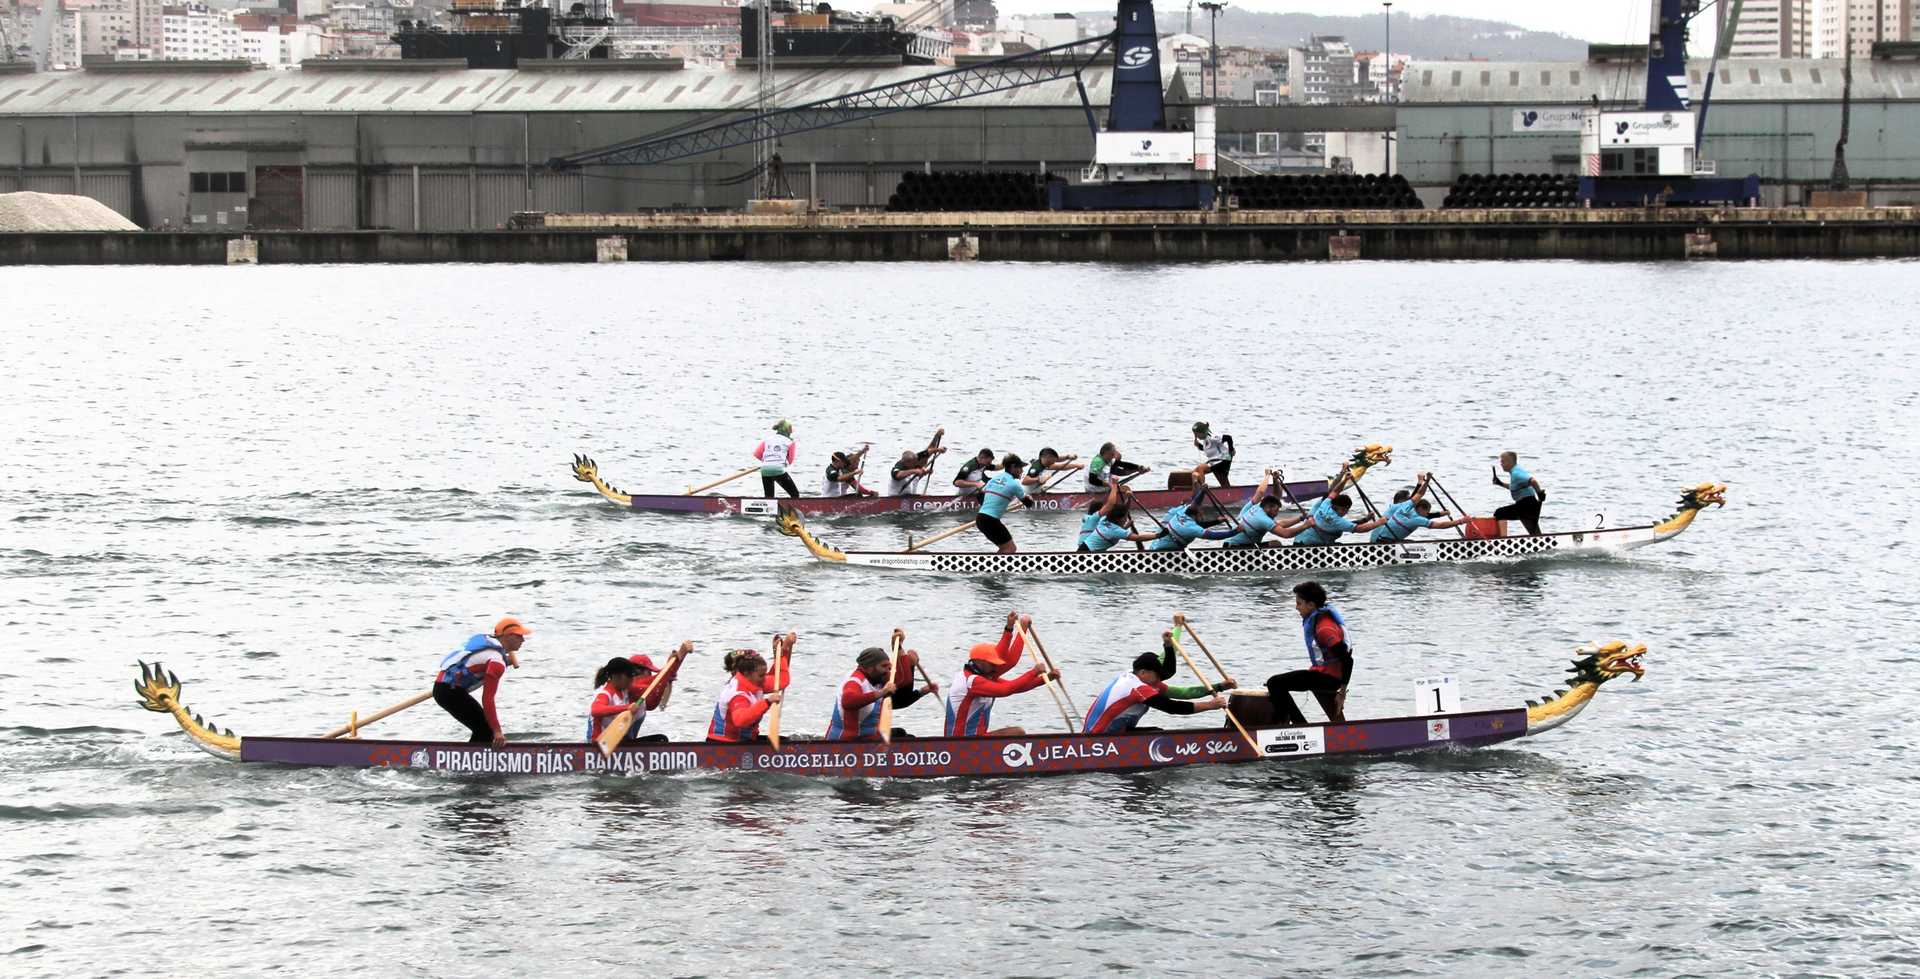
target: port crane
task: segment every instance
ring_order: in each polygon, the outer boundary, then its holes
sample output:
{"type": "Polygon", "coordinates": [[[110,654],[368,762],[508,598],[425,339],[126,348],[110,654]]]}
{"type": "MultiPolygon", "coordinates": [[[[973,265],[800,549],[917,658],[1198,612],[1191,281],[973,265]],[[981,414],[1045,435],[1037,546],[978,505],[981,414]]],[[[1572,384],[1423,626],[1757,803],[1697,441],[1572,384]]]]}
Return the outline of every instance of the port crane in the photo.
{"type": "Polygon", "coordinates": [[[563,172],[589,166],[628,166],[658,164],[749,144],[765,146],[782,137],[1072,77],[1095,142],[1095,156],[1079,184],[1049,183],[1049,205],[1055,209],[1160,208],[1203,208],[1213,206],[1213,107],[1197,106],[1193,131],[1171,131],[1167,123],[1152,0],[1119,0],[1113,32],[802,104],[760,111],[687,129],[648,136],[549,160],[549,168],[563,172]],[[1099,126],[1081,75],[1110,51],[1113,77],[1106,129],[1099,126]]]}

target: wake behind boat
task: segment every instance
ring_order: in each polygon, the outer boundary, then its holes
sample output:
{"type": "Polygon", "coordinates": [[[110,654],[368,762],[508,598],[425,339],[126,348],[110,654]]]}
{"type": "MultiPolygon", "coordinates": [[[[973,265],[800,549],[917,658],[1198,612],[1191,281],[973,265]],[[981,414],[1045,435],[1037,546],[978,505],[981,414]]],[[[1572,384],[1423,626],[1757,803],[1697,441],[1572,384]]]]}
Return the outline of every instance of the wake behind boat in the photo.
{"type": "Polygon", "coordinates": [[[794,511],[783,512],[775,525],[784,534],[800,539],[816,559],[831,563],[888,570],[975,575],[1169,575],[1188,576],[1277,575],[1330,570],[1357,570],[1410,564],[1455,564],[1579,553],[1617,553],[1669,540],[1687,529],[1704,507],[1724,505],[1725,484],[1704,483],[1683,491],[1676,512],[1660,522],[1646,525],[1544,534],[1422,539],[1383,543],[1241,547],[1190,547],[1184,550],[1030,551],[1003,553],[940,551],[841,551],[814,536],[794,511]]]}
{"type": "Polygon", "coordinates": [[[1273,763],[1339,756],[1376,756],[1449,747],[1474,748],[1544,733],[1563,725],[1585,709],[1602,685],[1622,675],[1642,676],[1645,647],[1614,642],[1578,650],[1567,688],[1522,707],[1253,729],[1245,736],[1231,728],[1092,734],[1056,734],[898,739],[891,743],[785,739],[783,743],[651,742],[623,744],[605,755],[591,742],[509,744],[502,748],[463,742],[240,736],[211,724],[182,704],[180,680],[158,664],[141,664],[141,678],[135,685],[145,710],[170,714],[197,747],[228,761],[309,766],[410,769],[487,774],[649,773],[768,771],[815,777],[928,778],[1118,772],[1215,764],[1273,763]]]}
{"type": "MultiPolygon", "coordinates": [[[[781,498],[703,494],[631,494],[620,491],[601,477],[595,460],[578,454],[571,469],[576,480],[590,484],[609,501],[637,511],[752,516],[776,516],[783,505],[807,516],[867,516],[901,514],[965,513],[980,509],[981,495],[897,495],[781,498]]],[[[1106,497],[1106,489],[1035,493],[1026,508],[1041,511],[1078,511],[1106,497]]],[[[1185,501],[1193,493],[1190,487],[1137,491],[1133,495],[1146,507],[1169,507],[1185,501]]],[[[1326,495],[1327,480],[1290,481],[1286,486],[1294,498],[1307,502],[1326,495]]],[[[1216,487],[1212,492],[1224,503],[1244,503],[1254,490],[1251,485],[1216,487]]]]}

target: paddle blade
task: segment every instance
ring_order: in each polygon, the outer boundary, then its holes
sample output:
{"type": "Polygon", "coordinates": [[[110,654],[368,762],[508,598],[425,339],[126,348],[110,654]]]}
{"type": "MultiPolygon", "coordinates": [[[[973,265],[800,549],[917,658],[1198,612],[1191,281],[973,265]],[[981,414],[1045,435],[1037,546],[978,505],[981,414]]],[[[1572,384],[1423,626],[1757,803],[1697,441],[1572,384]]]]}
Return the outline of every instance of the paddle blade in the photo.
{"type": "Polygon", "coordinates": [[[623,740],[630,729],[634,719],[634,714],[623,712],[614,718],[596,739],[596,743],[605,757],[611,757],[615,748],[623,740]]]}

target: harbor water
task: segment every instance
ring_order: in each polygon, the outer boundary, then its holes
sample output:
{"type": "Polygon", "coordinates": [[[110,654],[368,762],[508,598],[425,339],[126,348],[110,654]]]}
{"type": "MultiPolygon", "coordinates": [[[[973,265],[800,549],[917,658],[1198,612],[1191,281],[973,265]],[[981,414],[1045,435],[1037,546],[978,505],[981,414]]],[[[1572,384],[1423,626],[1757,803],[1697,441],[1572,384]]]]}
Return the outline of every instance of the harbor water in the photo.
{"type": "MultiPolygon", "coordinates": [[[[0,972],[10,976],[165,974],[448,975],[831,973],[1062,975],[1910,975],[1920,971],[1915,818],[1916,526],[1909,497],[1920,478],[1920,336],[1909,325],[1920,291],[1913,262],[1696,264],[1458,263],[1173,266],[703,265],[0,269],[0,624],[0,972]],[[1547,530],[1629,525],[1667,516],[1684,487],[1721,480],[1730,499],[1673,541],[1623,556],[1323,574],[1357,650],[1350,716],[1409,714],[1415,679],[1454,676],[1468,709],[1512,706],[1555,690],[1576,644],[1615,637],[1649,645],[1644,681],[1610,683],[1574,723],[1549,735],[1470,752],[1026,780],[816,781],[786,775],[514,777],[236,765],[197,752],[169,718],[135,706],[136,661],[161,661],[183,680],[185,704],[242,735],[313,735],[423,690],[442,653],[509,613],[534,631],[498,697],[512,739],[579,739],[594,667],[611,656],[698,644],[671,704],[647,729],[701,737],[727,649],[799,631],[787,730],[819,733],[856,653],[900,626],[942,685],[1012,609],[1030,612],[1081,704],[1185,611],[1237,679],[1251,684],[1304,660],[1288,579],[967,579],[819,564],[762,519],[646,515],[616,508],[567,471],[582,452],[622,491],[671,493],[739,468],[779,417],[795,422],[801,486],[814,493],[829,451],[873,443],[868,480],[945,425],[941,485],[973,450],[1092,454],[1107,439],[1162,476],[1199,461],[1187,432],[1197,420],[1236,437],[1235,477],[1324,475],[1361,443],[1396,447],[1364,485],[1377,501],[1429,468],[1462,503],[1484,514],[1505,499],[1488,466],[1512,448],[1548,490],[1547,530]]],[[[954,523],[925,517],[817,521],[816,532],[840,547],[888,548],[954,523]]],[[[1076,520],[1045,513],[1008,518],[1023,549],[1070,548],[1076,520]]],[[[429,740],[465,732],[429,703],[367,733],[429,740]]],[[[1059,730],[1054,704],[1039,691],[1000,702],[994,723],[1059,730]]],[[[911,733],[939,733],[939,706],[927,700],[897,715],[911,733]]]]}

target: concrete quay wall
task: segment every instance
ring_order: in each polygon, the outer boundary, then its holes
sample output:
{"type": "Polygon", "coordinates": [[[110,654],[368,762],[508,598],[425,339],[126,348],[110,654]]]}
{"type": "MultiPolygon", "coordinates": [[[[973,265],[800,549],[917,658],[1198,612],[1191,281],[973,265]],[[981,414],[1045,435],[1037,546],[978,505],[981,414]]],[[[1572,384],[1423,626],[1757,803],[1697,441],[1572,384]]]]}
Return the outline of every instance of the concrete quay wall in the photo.
{"type": "MultiPolygon", "coordinates": [[[[992,261],[1239,261],[1516,259],[1631,260],[1920,257],[1920,215],[1914,208],[1812,209],[1727,210],[1190,212],[903,214],[882,213],[521,215],[509,230],[440,232],[326,231],[255,232],[248,234],[260,264],[463,263],[639,261],[941,261],[964,258],[992,261]]],[[[64,232],[0,234],[0,265],[227,264],[234,235],[182,232],[64,232]]]]}

